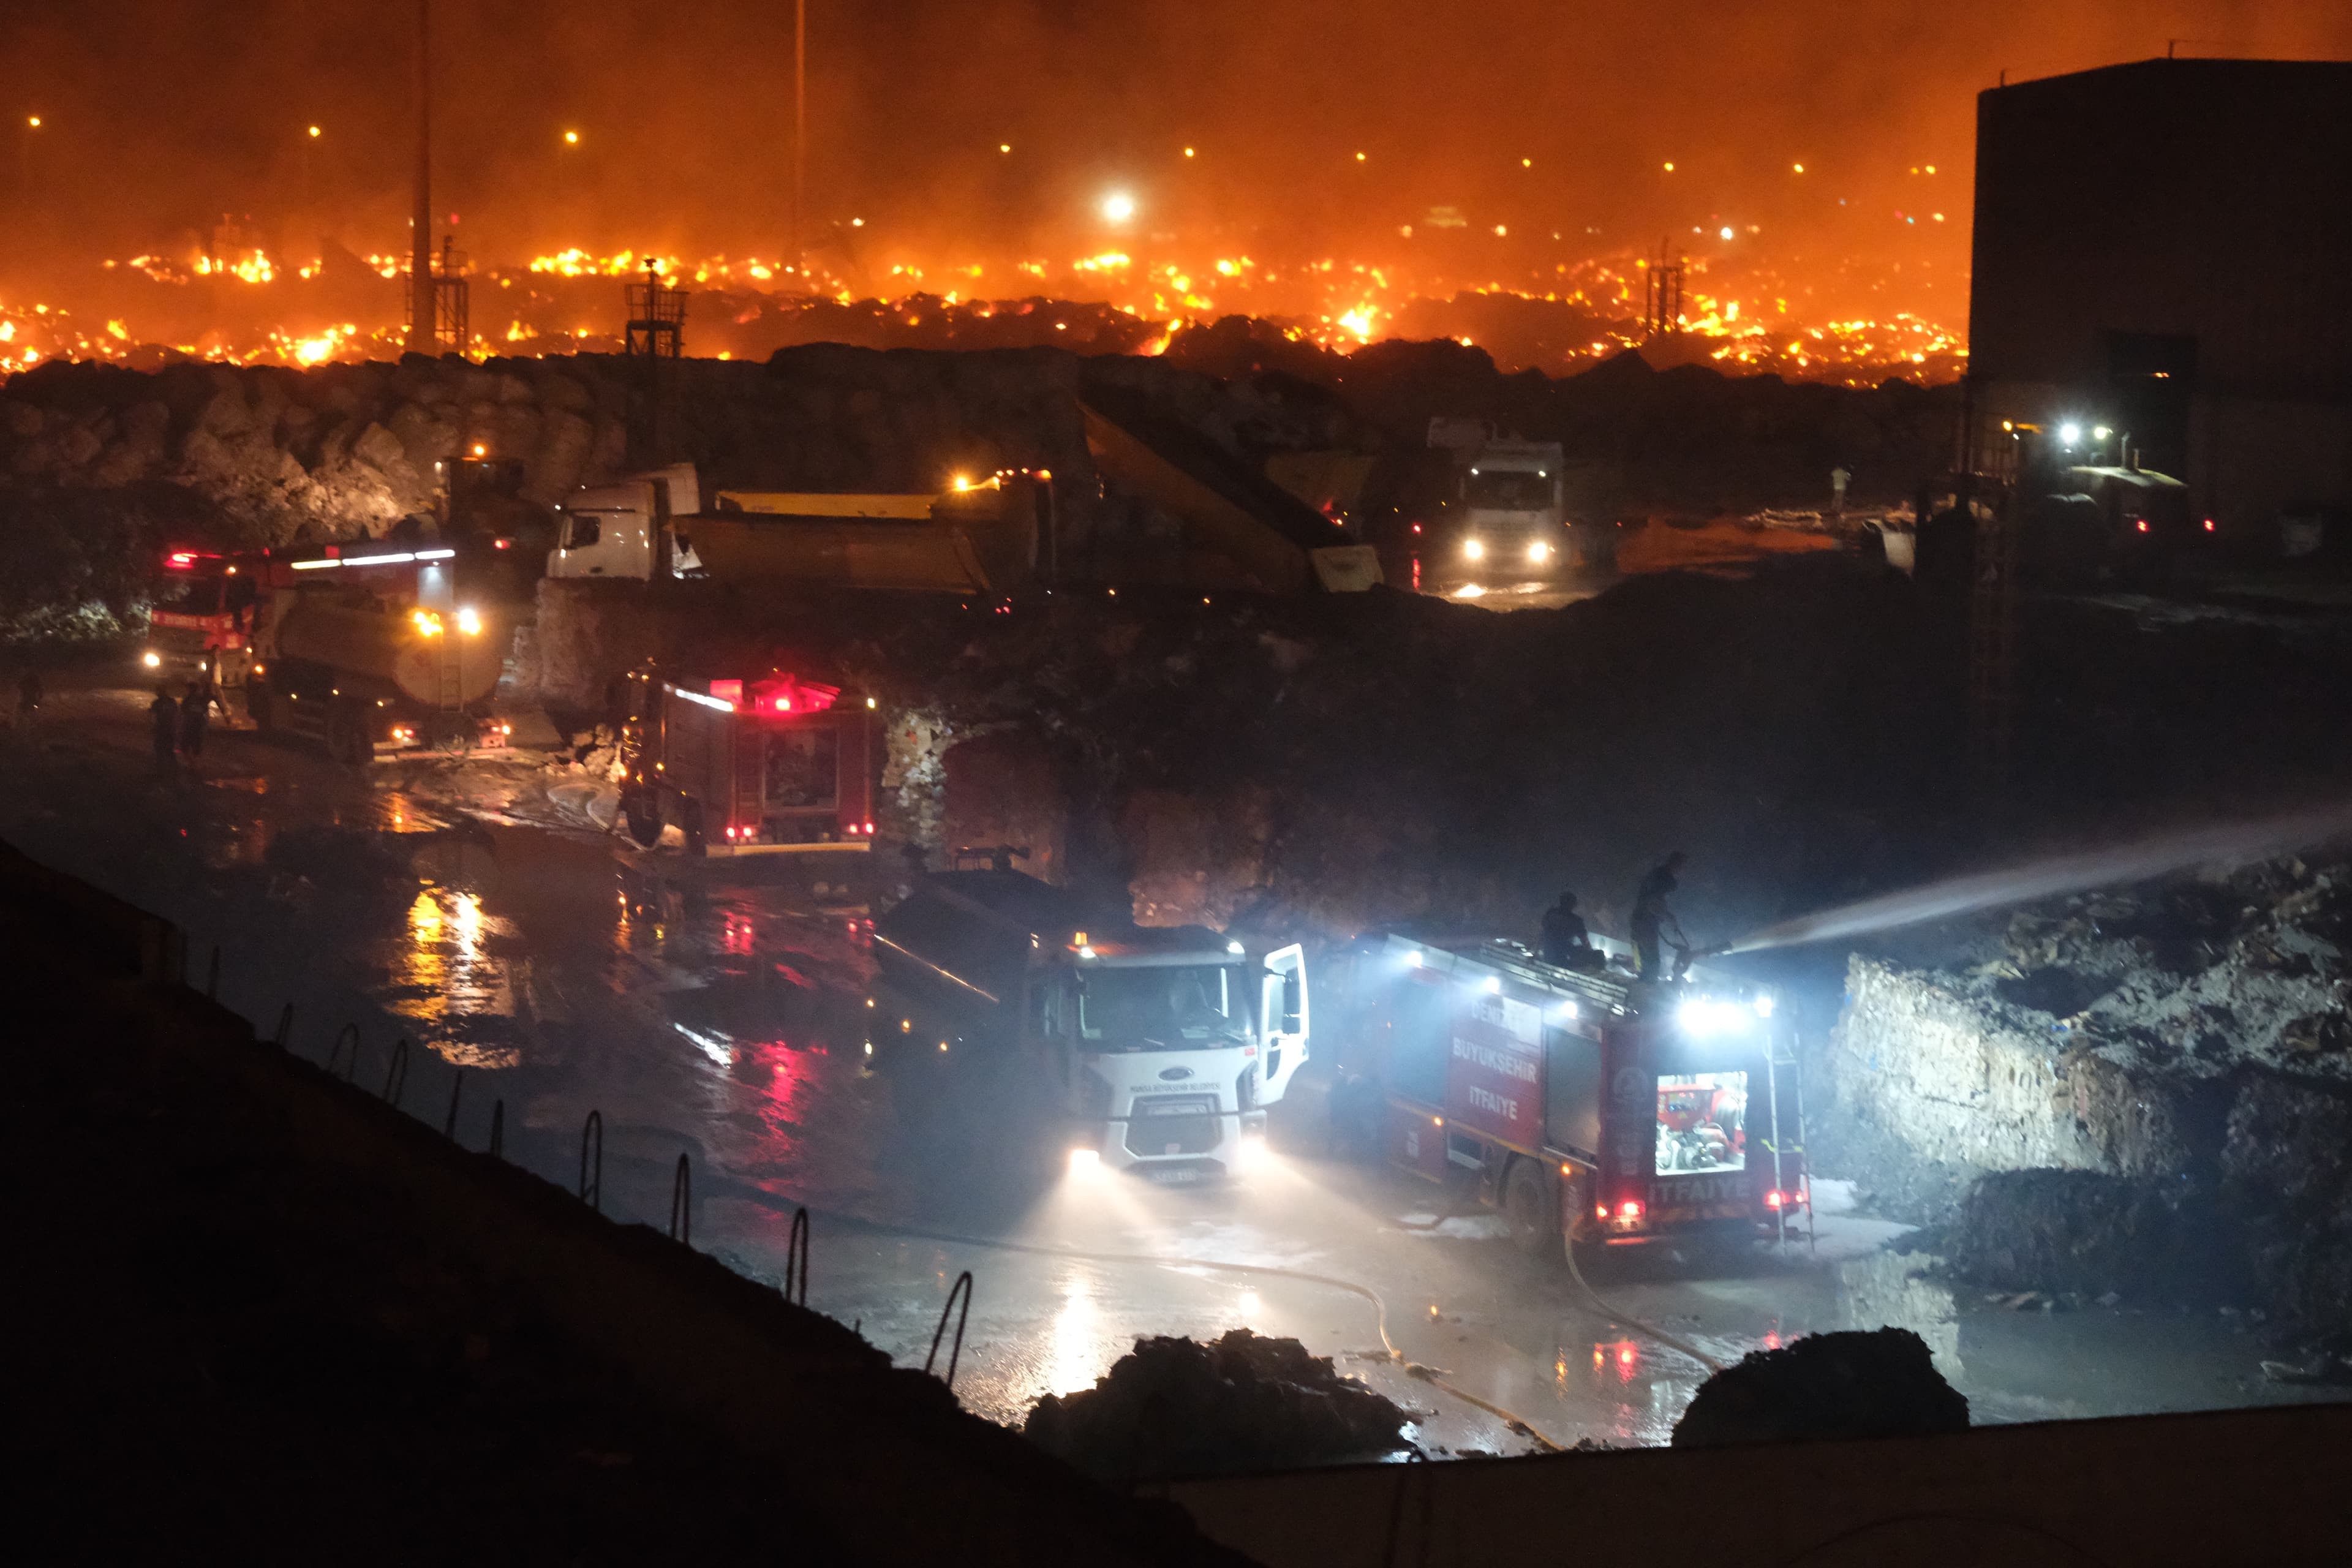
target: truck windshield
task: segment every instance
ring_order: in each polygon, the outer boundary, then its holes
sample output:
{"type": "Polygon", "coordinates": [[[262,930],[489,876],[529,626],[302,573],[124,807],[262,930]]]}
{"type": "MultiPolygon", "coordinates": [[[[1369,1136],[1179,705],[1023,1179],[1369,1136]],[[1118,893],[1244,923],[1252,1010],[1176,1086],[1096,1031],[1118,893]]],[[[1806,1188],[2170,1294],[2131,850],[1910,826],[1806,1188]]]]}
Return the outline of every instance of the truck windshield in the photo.
{"type": "Polygon", "coordinates": [[[1138,968],[1089,968],[1085,974],[1078,996],[1082,1038],[1111,1050],[1171,1049],[1244,1037],[1247,1014],[1232,983],[1232,966],[1205,965],[1138,968]]]}
{"type": "Polygon", "coordinates": [[[1483,469],[1465,478],[1465,499],[1470,507],[1482,510],[1544,510],[1552,505],[1552,485],[1549,478],[1533,471],[1483,469]]]}
{"type": "Polygon", "coordinates": [[[152,606],[154,610],[192,616],[211,616],[224,613],[225,587],[230,580],[224,575],[208,573],[173,574],[159,584],[152,606]]]}
{"type": "Polygon", "coordinates": [[[1745,1169],[1748,1074],[1739,1070],[1662,1076],[1658,1082],[1658,1130],[1654,1172],[1661,1175],[1734,1172],[1745,1169]]]}

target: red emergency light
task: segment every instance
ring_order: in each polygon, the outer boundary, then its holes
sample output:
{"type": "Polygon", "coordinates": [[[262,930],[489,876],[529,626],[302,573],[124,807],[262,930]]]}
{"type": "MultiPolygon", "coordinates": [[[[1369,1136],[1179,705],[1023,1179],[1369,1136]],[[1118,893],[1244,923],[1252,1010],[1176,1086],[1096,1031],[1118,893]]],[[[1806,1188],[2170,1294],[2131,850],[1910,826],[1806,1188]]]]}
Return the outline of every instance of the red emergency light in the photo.
{"type": "Polygon", "coordinates": [[[2149,522],[2143,518],[2137,522],[2137,531],[2144,534],[2151,531],[2149,522]]]}
{"type": "Polygon", "coordinates": [[[2213,519],[2208,518],[2203,521],[2203,531],[2210,532],[2216,531],[2216,524],[2213,519]]]}
{"type": "Polygon", "coordinates": [[[169,552],[165,563],[169,570],[192,570],[200,558],[211,558],[207,552],[182,550],[169,552]]]}
{"type": "Polygon", "coordinates": [[[1768,1208],[1777,1210],[1782,1208],[1786,1200],[1786,1195],[1779,1190],[1771,1190],[1765,1194],[1765,1204],[1768,1208]]]}
{"type": "Polygon", "coordinates": [[[1620,1205],[1619,1216],[1627,1221],[1638,1220],[1643,1213],[1643,1205],[1640,1201],[1628,1199],[1620,1205]]]}
{"type": "Polygon", "coordinates": [[[794,675],[782,674],[754,684],[751,708],[768,715],[804,715],[825,711],[831,708],[840,694],[839,687],[799,680],[794,675]]]}

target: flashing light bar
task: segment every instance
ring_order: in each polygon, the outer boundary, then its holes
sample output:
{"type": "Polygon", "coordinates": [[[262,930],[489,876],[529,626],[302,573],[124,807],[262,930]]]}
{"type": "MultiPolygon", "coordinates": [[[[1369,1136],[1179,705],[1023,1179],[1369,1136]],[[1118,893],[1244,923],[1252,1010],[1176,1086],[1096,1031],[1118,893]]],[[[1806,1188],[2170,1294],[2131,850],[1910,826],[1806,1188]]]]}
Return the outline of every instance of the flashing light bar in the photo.
{"type": "Polygon", "coordinates": [[[310,570],[441,561],[454,558],[456,552],[450,547],[408,552],[395,552],[367,556],[325,558],[290,563],[293,570],[310,570]]]}
{"type": "Polygon", "coordinates": [[[737,710],[737,705],[731,701],[683,689],[665,681],[664,689],[681,698],[716,710],[731,713],[737,710]]]}

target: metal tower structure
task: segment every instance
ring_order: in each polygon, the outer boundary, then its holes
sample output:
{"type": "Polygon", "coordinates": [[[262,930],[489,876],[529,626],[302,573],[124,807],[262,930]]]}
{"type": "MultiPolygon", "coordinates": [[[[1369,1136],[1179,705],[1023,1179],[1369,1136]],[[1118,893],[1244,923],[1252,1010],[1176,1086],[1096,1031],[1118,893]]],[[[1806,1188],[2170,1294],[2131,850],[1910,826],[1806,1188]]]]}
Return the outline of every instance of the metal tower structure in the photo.
{"type": "Polygon", "coordinates": [[[1645,271],[1644,339],[1651,340],[1680,335],[1684,305],[1685,258],[1670,251],[1664,238],[1645,271]]]}

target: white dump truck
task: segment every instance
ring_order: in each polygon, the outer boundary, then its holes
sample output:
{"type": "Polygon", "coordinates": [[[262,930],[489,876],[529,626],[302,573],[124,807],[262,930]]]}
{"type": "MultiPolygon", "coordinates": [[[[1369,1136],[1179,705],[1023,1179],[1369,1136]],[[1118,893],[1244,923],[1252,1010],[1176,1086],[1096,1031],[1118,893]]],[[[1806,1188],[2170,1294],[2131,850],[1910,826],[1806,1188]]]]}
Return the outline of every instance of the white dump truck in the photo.
{"type": "Polygon", "coordinates": [[[654,470],[609,485],[582,488],[560,505],[557,543],[546,561],[549,578],[664,581],[701,577],[967,595],[1001,595],[1027,583],[1037,571],[1041,515],[1051,505],[1045,475],[1015,470],[957,482],[940,493],[710,491],[689,463],[654,470]]]}
{"type": "Polygon", "coordinates": [[[1009,1137],[1080,1182],[1120,1171],[1174,1185],[1244,1176],[1263,1156],[1266,1108],[1280,1100],[1309,1052],[1304,952],[1296,943],[1254,957],[1243,943],[1203,927],[1144,928],[1015,869],[1002,857],[987,867],[926,873],[909,896],[874,922],[873,947],[880,979],[871,1003],[866,1050],[908,1110],[960,1141],[1009,1137]]]}

